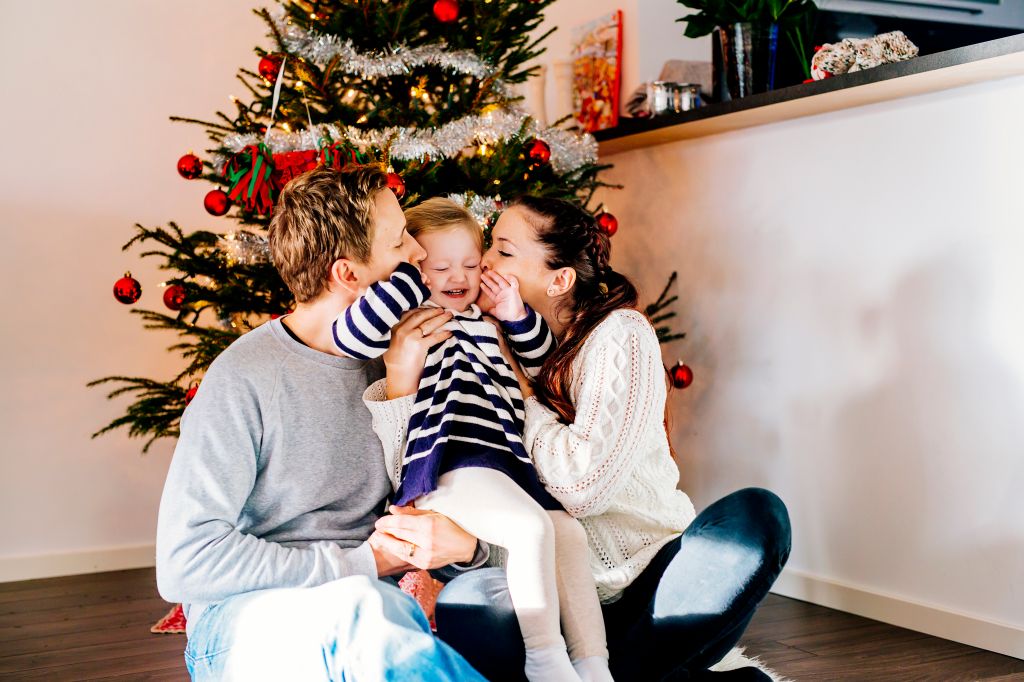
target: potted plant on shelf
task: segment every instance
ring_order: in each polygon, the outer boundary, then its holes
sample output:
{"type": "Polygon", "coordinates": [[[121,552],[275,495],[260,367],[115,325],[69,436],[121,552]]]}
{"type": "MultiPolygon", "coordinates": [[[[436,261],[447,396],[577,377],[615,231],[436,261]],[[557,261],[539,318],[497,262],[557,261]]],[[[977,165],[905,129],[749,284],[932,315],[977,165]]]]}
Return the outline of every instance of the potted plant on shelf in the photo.
{"type": "Polygon", "coordinates": [[[721,100],[728,100],[774,89],[776,80],[776,66],[780,39],[790,46],[807,79],[811,76],[807,44],[817,8],[813,0],[676,0],[682,6],[698,11],[677,20],[686,24],[685,35],[692,38],[713,34],[714,93],[721,100]]]}

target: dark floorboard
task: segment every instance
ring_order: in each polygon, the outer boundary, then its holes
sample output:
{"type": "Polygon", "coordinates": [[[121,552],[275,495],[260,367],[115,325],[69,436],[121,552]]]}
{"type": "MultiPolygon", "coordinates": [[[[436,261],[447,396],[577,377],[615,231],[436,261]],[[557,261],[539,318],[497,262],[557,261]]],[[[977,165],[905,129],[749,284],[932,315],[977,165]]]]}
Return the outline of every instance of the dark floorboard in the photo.
{"type": "MultiPolygon", "coordinates": [[[[148,628],[170,608],[157,596],[152,568],[0,584],[0,680],[79,680],[188,682],[182,655],[185,638],[179,635],[153,635],[148,628]]],[[[1003,656],[803,602],[769,594],[751,623],[742,642],[748,655],[758,656],[766,665],[796,681],[974,681],[997,682],[1024,681],[1024,661],[1003,656]]]]}

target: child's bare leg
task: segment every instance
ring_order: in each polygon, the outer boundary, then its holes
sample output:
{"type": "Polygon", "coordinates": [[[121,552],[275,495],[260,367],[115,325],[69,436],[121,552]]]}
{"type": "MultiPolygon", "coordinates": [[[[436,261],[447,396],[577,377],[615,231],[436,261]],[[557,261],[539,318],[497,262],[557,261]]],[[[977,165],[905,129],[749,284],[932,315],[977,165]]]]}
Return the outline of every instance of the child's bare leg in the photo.
{"type": "Polygon", "coordinates": [[[608,664],[608,652],[603,617],[590,564],[590,553],[586,533],[579,521],[563,511],[549,511],[555,532],[556,574],[562,628],[565,638],[569,655],[582,679],[586,681],[611,680],[608,664]]]}
{"type": "Polygon", "coordinates": [[[552,521],[540,505],[507,476],[493,469],[473,467],[457,469],[441,476],[437,490],[417,500],[416,507],[441,513],[481,540],[504,547],[509,552],[506,570],[509,591],[527,650],[526,676],[532,681],[578,682],[579,678],[570,663],[560,629],[555,560],[555,541],[552,521]]]}

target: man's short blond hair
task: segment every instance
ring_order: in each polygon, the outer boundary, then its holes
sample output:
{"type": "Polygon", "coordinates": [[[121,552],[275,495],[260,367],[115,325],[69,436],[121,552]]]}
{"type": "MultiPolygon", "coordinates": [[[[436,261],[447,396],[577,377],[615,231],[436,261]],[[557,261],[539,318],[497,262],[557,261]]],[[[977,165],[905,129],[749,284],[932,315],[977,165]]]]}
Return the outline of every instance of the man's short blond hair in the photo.
{"type": "Polygon", "coordinates": [[[406,228],[409,234],[415,238],[420,234],[443,231],[460,226],[465,228],[473,235],[479,249],[483,251],[483,235],[480,226],[470,213],[461,205],[449,199],[441,197],[434,197],[405,210],[406,228]]]}
{"type": "Polygon", "coordinates": [[[298,302],[306,302],[316,299],[325,290],[331,267],[336,260],[347,258],[363,264],[370,260],[373,231],[373,209],[377,192],[387,187],[387,175],[381,167],[373,165],[350,167],[340,171],[322,165],[295,178],[286,185],[275,202],[274,213],[269,229],[269,242],[271,258],[281,277],[298,302]]]}

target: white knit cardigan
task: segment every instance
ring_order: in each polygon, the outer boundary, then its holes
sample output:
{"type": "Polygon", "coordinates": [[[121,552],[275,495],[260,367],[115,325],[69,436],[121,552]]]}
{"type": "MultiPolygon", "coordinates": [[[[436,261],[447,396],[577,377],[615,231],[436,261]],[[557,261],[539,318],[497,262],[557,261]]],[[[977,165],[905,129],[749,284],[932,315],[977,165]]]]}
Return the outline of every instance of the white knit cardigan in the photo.
{"type": "MultiPolygon", "coordinates": [[[[563,423],[535,398],[526,399],[525,444],[548,491],[582,524],[588,534],[592,570],[603,603],[615,601],[626,587],[636,579],[662,547],[680,534],[696,516],[693,506],[686,494],[676,488],[680,475],[671,455],[663,422],[666,397],[666,382],[657,335],[646,317],[637,311],[624,309],[614,311],[595,328],[574,361],[571,391],[577,414],[572,424],[563,423]]],[[[400,469],[401,455],[414,396],[387,401],[383,379],[368,387],[363,399],[372,415],[374,427],[384,446],[386,466],[395,486],[400,469]]]]}

